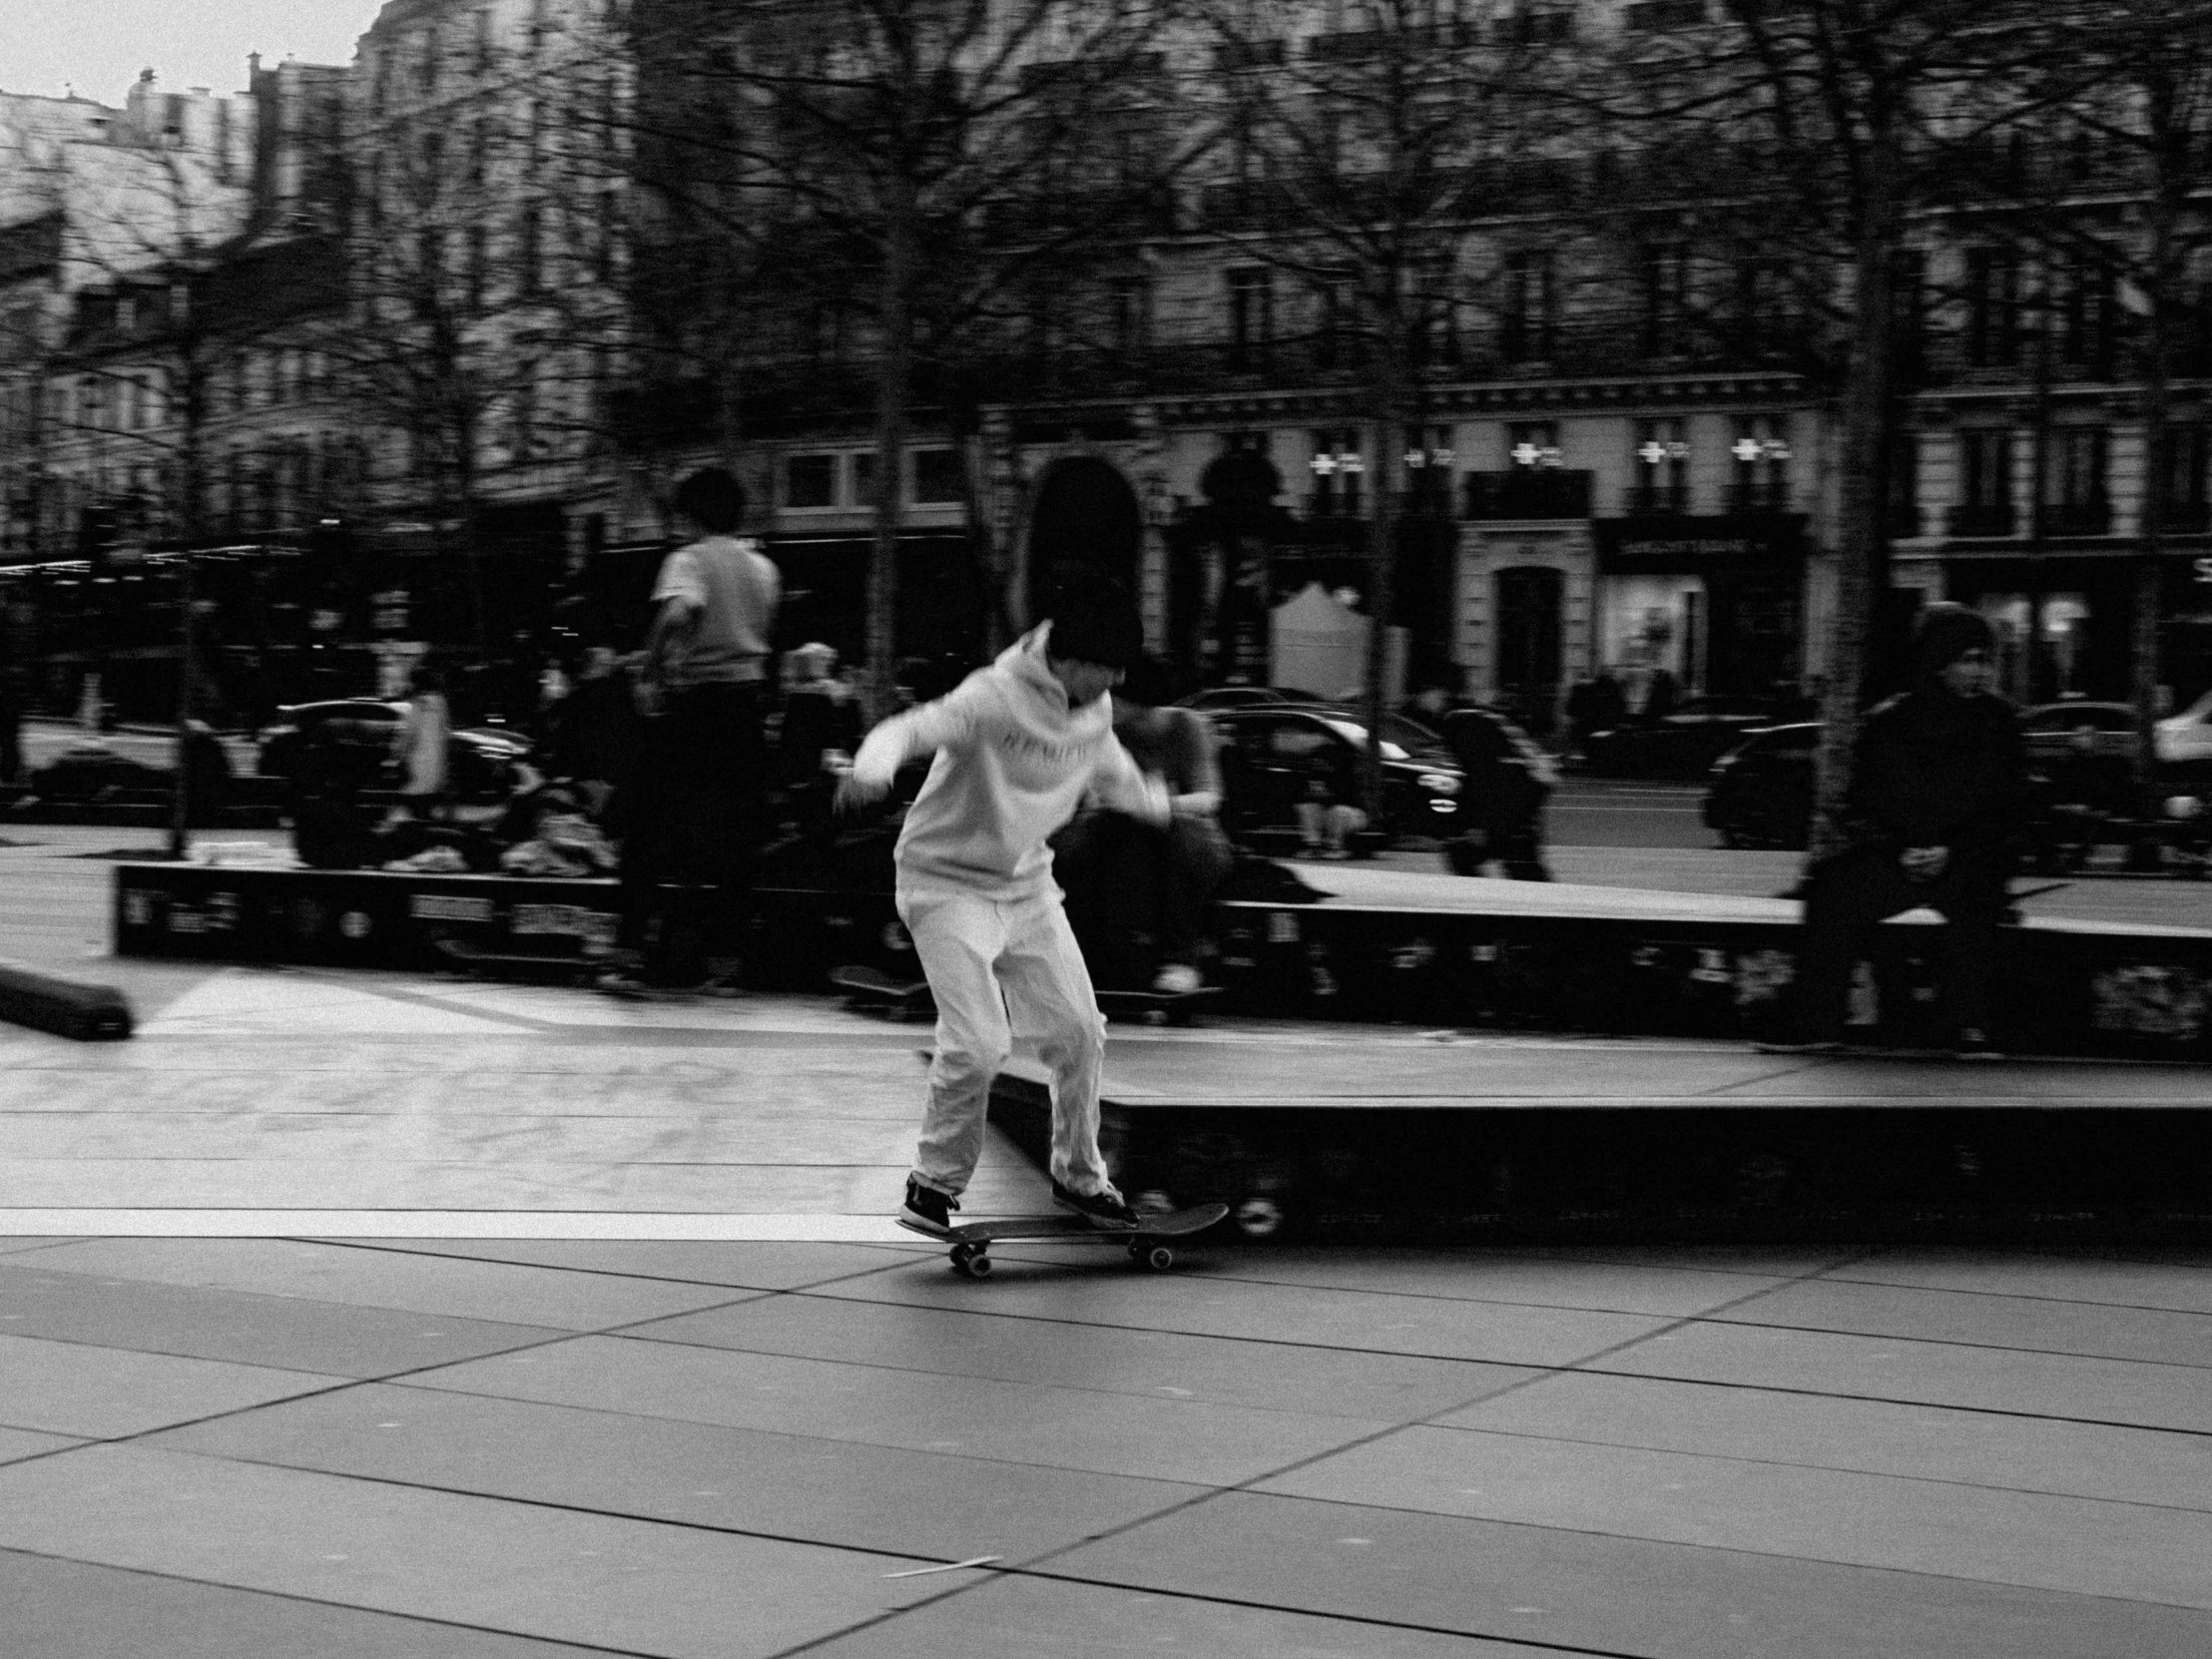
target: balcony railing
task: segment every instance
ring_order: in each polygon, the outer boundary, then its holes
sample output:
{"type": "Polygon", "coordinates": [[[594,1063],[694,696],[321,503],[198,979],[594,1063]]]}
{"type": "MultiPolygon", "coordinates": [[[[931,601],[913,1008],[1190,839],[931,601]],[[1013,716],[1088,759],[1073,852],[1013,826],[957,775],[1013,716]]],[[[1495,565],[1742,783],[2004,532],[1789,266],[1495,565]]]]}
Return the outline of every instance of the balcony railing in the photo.
{"type": "Polygon", "coordinates": [[[2046,503],[2041,505],[2038,516],[2040,532],[2047,536],[2098,536],[2110,534],[2112,524],[2112,510],[2109,500],[2093,500],[2084,502],[2046,503]]]}
{"type": "Polygon", "coordinates": [[[2015,520],[2014,508],[2008,503],[1954,504],[1946,513],[1946,528],[1948,536],[1960,538],[1981,538],[2008,537],[2014,534],[2015,520]]]}
{"type": "Polygon", "coordinates": [[[1689,506],[1689,491],[1686,484],[1645,484],[1632,486],[1624,492],[1623,507],[1628,515],[1658,515],[1687,513],[1689,506]]]}
{"type": "Polygon", "coordinates": [[[1592,475],[1589,471],[1527,467],[1518,467],[1500,471],[1469,471],[1462,479],[1463,516],[1468,520],[1586,519],[1591,515],[1592,475]]]}

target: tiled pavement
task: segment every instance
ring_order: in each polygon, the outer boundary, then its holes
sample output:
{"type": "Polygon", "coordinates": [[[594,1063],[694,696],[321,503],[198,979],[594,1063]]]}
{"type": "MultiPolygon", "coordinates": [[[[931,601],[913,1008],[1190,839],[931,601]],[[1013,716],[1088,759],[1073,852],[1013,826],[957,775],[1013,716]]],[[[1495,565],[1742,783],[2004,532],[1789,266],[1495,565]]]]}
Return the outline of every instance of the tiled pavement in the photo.
{"type": "MultiPolygon", "coordinates": [[[[165,968],[132,981],[147,1022],[132,1044],[88,1048],[0,1027],[0,1654],[19,1659],[535,1659],[556,1655],[1300,1655],[2202,1659],[2212,1640],[2212,1251],[1656,1248],[1429,1252],[1202,1246],[1171,1276],[1133,1274],[1113,1253],[1000,1248],[1000,1273],[976,1284],[882,1221],[910,1136],[924,1029],[860,1022],[823,1003],[620,1009],[578,997],[426,981],[165,968]]],[[[1221,1044],[1307,1041],[1320,1076],[1372,1041],[1375,1073],[1517,1091],[1629,1087],[1621,1045],[1421,1044],[1416,1034],[1225,1032],[1221,1044]]],[[[1732,1077],[1742,1057],[1685,1044],[1644,1050],[1651,1078],[1732,1077]]],[[[1155,1076],[1202,1052],[1180,1033],[1121,1047],[1123,1072],[1155,1076]]],[[[994,1146],[980,1190],[1002,1204],[1033,1199],[1036,1175],[994,1146]]],[[[2187,1074],[2143,1069],[2113,1086],[2185,1091],[2187,1074]]]]}

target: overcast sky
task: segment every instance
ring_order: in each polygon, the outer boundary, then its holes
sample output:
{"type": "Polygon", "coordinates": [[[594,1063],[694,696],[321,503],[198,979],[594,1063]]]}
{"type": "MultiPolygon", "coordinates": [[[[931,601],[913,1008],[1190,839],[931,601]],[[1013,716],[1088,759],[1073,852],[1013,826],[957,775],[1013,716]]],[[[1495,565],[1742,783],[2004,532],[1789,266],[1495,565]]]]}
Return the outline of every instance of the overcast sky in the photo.
{"type": "Polygon", "coordinates": [[[245,87],[248,54],[258,50],[272,65],[289,54],[311,62],[350,63],[355,41],[379,12],[382,0],[0,0],[0,90],[59,97],[70,86],[80,95],[118,106],[141,71],[152,67],[170,91],[205,85],[221,93],[245,87]]]}

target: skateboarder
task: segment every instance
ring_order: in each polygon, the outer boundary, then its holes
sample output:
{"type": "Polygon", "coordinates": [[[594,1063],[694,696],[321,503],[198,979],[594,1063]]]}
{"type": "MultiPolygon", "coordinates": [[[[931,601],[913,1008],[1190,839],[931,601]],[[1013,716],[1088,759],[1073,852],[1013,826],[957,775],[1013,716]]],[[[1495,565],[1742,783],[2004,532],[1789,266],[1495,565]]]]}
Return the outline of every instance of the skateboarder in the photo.
{"type": "Polygon", "coordinates": [[[1046,842],[1088,796],[1159,825],[1171,816],[1166,790],[1143,774],[1113,735],[1109,697],[1139,643],[1137,619],[1126,593],[1101,577],[1069,583],[1047,621],[945,697],[886,720],[867,736],[838,795],[853,806],[882,799],[903,761],[933,754],[929,777],[908,812],[895,850],[897,910],[913,941],[938,1009],[928,1102],[901,1218],[942,1235],[982,1151],[989,1084],[1010,1054],[1014,1030],[1035,1038],[1053,1078],[1052,1193],[1055,1203],[1105,1226],[1132,1226],[1137,1217],[1111,1183],[1098,1145],[1100,1068],[1106,1032],[1086,966],[1064,913],[1046,842]]]}

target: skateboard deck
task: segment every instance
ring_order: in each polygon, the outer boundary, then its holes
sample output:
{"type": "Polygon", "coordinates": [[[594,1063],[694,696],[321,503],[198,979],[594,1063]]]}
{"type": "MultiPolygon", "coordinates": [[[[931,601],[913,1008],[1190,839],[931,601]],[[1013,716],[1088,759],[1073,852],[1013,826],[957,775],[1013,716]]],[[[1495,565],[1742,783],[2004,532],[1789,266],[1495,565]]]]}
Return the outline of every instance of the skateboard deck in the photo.
{"type": "Polygon", "coordinates": [[[949,1246],[948,1255],[953,1270],[969,1278],[987,1277],[992,1268],[987,1247],[998,1241],[1117,1245],[1153,1271],[1166,1271],[1174,1265],[1175,1251],[1164,1241],[1200,1232],[1227,1217],[1229,1206],[1219,1202],[1143,1216],[1136,1227],[1097,1227],[1087,1217],[1065,1212],[984,1220],[955,1227],[947,1234],[938,1234],[900,1217],[898,1225],[949,1246]]]}
{"type": "Polygon", "coordinates": [[[1189,992],[1167,992],[1127,989],[1097,989],[1094,994],[1101,1011],[1110,1019],[1141,1019],[1154,1024],[1187,1025],[1199,1006],[1223,993],[1220,986],[1201,986],[1189,992]]]}
{"type": "Polygon", "coordinates": [[[849,1001],[863,1006],[876,1007],[903,1017],[920,1017],[933,1012],[934,1004],[926,980],[900,981],[876,969],[863,966],[842,966],[830,970],[829,977],[831,984],[847,993],[849,1001]]]}

